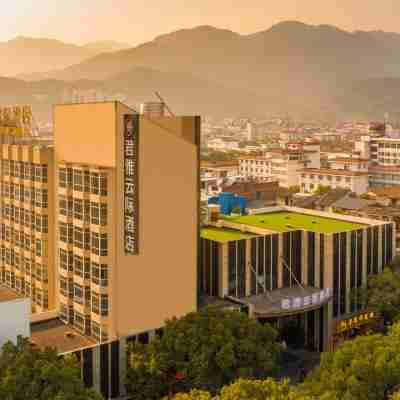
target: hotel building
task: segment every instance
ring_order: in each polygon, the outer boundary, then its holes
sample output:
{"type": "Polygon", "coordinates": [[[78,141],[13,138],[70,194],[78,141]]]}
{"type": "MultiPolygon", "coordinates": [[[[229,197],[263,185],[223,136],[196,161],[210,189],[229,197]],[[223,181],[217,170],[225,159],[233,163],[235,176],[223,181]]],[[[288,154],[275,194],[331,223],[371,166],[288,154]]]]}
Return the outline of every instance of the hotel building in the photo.
{"type": "Polygon", "coordinates": [[[272,207],[256,211],[252,214],[238,217],[219,215],[218,210],[211,212],[208,226],[202,229],[200,249],[199,290],[203,295],[213,298],[226,298],[248,307],[250,314],[262,321],[269,321],[281,329],[287,320],[297,320],[299,328],[305,331],[306,345],[313,350],[326,351],[333,348],[340,337],[337,325],[354,313],[362,310],[362,306],[349,295],[350,291],[365,284],[369,275],[378,273],[394,258],[396,237],[394,223],[288,207],[272,207]]]}
{"type": "Polygon", "coordinates": [[[123,395],[128,341],[136,340],[147,341],[169,318],[182,316],[197,309],[197,254],[200,182],[199,148],[200,136],[200,118],[166,116],[162,113],[141,115],[119,102],[60,105],[54,108],[54,142],[48,145],[38,145],[38,138],[3,137],[1,173],[1,282],[15,293],[16,298],[31,297],[31,341],[40,347],[56,347],[61,355],[72,352],[80,356],[85,384],[96,387],[107,399],[123,395]]]}

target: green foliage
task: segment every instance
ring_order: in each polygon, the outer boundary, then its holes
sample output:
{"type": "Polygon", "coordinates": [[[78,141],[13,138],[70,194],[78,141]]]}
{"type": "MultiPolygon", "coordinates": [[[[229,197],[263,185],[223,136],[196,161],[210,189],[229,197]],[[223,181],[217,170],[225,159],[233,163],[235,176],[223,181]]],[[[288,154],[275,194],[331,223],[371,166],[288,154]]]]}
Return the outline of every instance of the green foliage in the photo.
{"type": "Polygon", "coordinates": [[[382,273],[374,276],[369,276],[368,283],[364,296],[366,297],[367,307],[376,310],[384,317],[385,321],[392,322],[400,315],[400,273],[393,268],[386,267],[382,273]]]}
{"type": "Polygon", "coordinates": [[[319,194],[319,195],[327,193],[330,189],[330,187],[328,186],[326,186],[319,184],[315,190],[314,191],[315,194],[319,194]]]}
{"type": "Polygon", "coordinates": [[[218,400],[311,400],[311,398],[305,395],[298,393],[295,388],[290,386],[288,380],[278,382],[272,379],[260,380],[250,380],[240,379],[228,386],[226,386],[222,389],[218,400]]]}
{"type": "Polygon", "coordinates": [[[243,155],[241,152],[237,151],[208,151],[201,154],[201,160],[206,161],[227,161],[236,159],[243,155]]]}
{"type": "Polygon", "coordinates": [[[48,349],[43,351],[31,346],[28,340],[20,340],[17,346],[9,342],[3,346],[0,358],[0,399],[7,400],[100,400],[100,396],[92,390],[88,390],[84,388],[80,376],[80,370],[78,366],[77,361],[73,356],[67,357],[59,357],[55,350],[48,349]]]}
{"type": "Polygon", "coordinates": [[[281,382],[269,378],[265,380],[253,380],[239,379],[232,384],[223,387],[220,393],[213,398],[209,392],[203,392],[193,391],[188,394],[179,394],[172,398],[175,400],[313,400],[308,396],[297,392],[295,388],[289,385],[289,381],[285,380],[281,382]]]}
{"type": "Polygon", "coordinates": [[[323,355],[320,367],[307,377],[306,381],[301,387],[304,393],[319,399],[356,400],[384,400],[400,382],[400,325],[396,325],[388,336],[378,335],[361,336],[353,340],[347,341],[337,350],[333,353],[327,353],[323,355]]]}
{"type": "Polygon", "coordinates": [[[268,325],[263,326],[254,319],[248,318],[244,313],[223,311],[213,308],[207,308],[196,313],[192,313],[180,319],[167,321],[162,338],[157,338],[147,345],[134,344],[131,351],[127,376],[127,388],[133,399],[147,400],[158,399],[170,392],[188,392],[193,389],[205,390],[214,393],[223,386],[241,377],[250,378],[262,378],[270,376],[276,372],[278,359],[281,349],[280,345],[276,342],[277,332],[268,325]],[[177,372],[181,379],[176,379],[177,372]]]}

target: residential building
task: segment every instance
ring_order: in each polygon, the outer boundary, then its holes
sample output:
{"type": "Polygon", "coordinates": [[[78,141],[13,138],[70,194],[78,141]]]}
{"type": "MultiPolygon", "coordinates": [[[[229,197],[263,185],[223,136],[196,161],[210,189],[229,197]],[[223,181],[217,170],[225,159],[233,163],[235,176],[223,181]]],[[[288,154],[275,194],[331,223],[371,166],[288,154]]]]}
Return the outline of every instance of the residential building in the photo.
{"type": "Polygon", "coordinates": [[[320,185],[334,189],[339,188],[344,189],[348,189],[357,194],[362,194],[367,192],[369,187],[368,174],[367,172],[357,172],[349,170],[335,169],[304,169],[300,171],[300,188],[302,192],[310,193],[316,190],[320,185]]]}
{"type": "Polygon", "coordinates": [[[337,170],[346,170],[356,172],[364,172],[368,173],[369,163],[369,159],[359,158],[347,157],[338,158],[330,159],[328,161],[329,168],[337,170]]]}
{"type": "Polygon", "coordinates": [[[239,162],[236,160],[229,160],[227,161],[201,161],[200,165],[200,169],[201,189],[207,194],[212,194],[215,192],[221,192],[221,187],[225,184],[231,184],[239,179],[239,162]]]}
{"type": "MultiPolygon", "coordinates": [[[[1,256],[0,279],[3,284],[14,290],[19,294],[31,298],[32,313],[49,311],[57,307],[57,299],[55,257],[56,236],[54,207],[55,201],[54,170],[54,150],[52,145],[37,145],[35,139],[31,138],[20,144],[0,144],[1,152],[1,171],[0,178],[2,190],[1,195],[1,256]]],[[[15,143],[22,141],[14,138],[15,143]]]]}
{"type": "MultiPolygon", "coordinates": [[[[200,292],[211,298],[225,298],[248,307],[250,315],[260,320],[269,322],[280,330],[289,322],[298,324],[299,333],[303,330],[307,347],[313,350],[326,351],[334,348],[345,339],[350,326],[355,322],[351,318],[358,313],[364,320],[365,312],[361,304],[350,297],[350,291],[366,284],[368,276],[379,274],[385,265],[392,261],[395,254],[395,244],[396,232],[394,223],[289,207],[269,207],[241,217],[223,216],[216,210],[201,233],[199,283],[200,292]]],[[[376,318],[368,313],[368,318],[376,318]]]]}

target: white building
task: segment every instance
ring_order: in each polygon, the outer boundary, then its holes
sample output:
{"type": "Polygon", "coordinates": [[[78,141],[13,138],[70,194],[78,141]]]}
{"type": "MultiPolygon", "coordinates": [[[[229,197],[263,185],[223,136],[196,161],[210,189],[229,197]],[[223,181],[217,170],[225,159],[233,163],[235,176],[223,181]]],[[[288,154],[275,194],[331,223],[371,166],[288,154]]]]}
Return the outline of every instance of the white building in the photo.
{"type": "Polygon", "coordinates": [[[18,337],[29,338],[31,333],[30,330],[30,319],[31,303],[29,298],[20,297],[17,295],[10,289],[0,286],[0,349],[8,340],[16,344],[18,337]]]}
{"type": "Polygon", "coordinates": [[[344,189],[348,189],[359,195],[367,192],[369,187],[368,172],[358,172],[349,170],[337,169],[303,169],[300,173],[300,184],[301,192],[306,193],[314,192],[319,186],[329,187],[333,189],[339,188],[344,189]]]}
{"type": "Polygon", "coordinates": [[[281,148],[269,150],[262,156],[253,156],[243,157],[239,159],[239,172],[241,177],[246,180],[253,180],[261,182],[274,181],[278,181],[280,186],[286,187],[299,186],[299,171],[306,167],[309,168],[320,168],[320,142],[313,140],[306,141],[291,141],[287,142],[281,141],[280,144],[281,148]]]}
{"type": "Polygon", "coordinates": [[[357,172],[368,172],[369,160],[364,158],[358,158],[346,157],[344,158],[336,158],[328,160],[329,168],[337,170],[347,170],[357,172]]]}
{"type": "Polygon", "coordinates": [[[216,193],[214,192],[219,192],[223,184],[231,184],[237,181],[240,177],[239,170],[239,162],[235,160],[231,161],[217,161],[213,162],[209,161],[202,161],[200,167],[200,171],[201,189],[205,195],[211,195],[216,193]]]}
{"type": "Polygon", "coordinates": [[[232,139],[228,139],[216,138],[214,139],[210,139],[207,144],[207,147],[215,151],[226,151],[239,150],[239,142],[235,140],[232,139]]]}

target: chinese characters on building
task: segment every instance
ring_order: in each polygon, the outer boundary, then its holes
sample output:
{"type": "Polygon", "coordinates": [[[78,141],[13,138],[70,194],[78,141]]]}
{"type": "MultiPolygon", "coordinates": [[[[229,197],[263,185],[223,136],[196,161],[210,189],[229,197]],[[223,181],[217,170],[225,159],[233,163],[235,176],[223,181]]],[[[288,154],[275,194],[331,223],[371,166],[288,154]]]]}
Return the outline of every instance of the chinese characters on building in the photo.
{"type": "Polygon", "coordinates": [[[303,297],[298,297],[291,299],[283,299],[281,302],[281,308],[284,309],[298,308],[305,307],[321,303],[325,301],[330,299],[332,292],[330,288],[325,289],[311,295],[303,297]]]}
{"type": "Polygon", "coordinates": [[[339,321],[337,324],[337,332],[339,333],[347,331],[360,326],[371,321],[372,320],[376,319],[377,316],[376,316],[375,312],[369,311],[371,312],[365,312],[348,319],[339,321]]]}
{"type": "Polygon", "coordinates": [[[124,144],[123,148],[124,154],[124,239],[125,255],[133,255],[138,254],[138,149],[139,115],[124,115],[124,144]]]}

